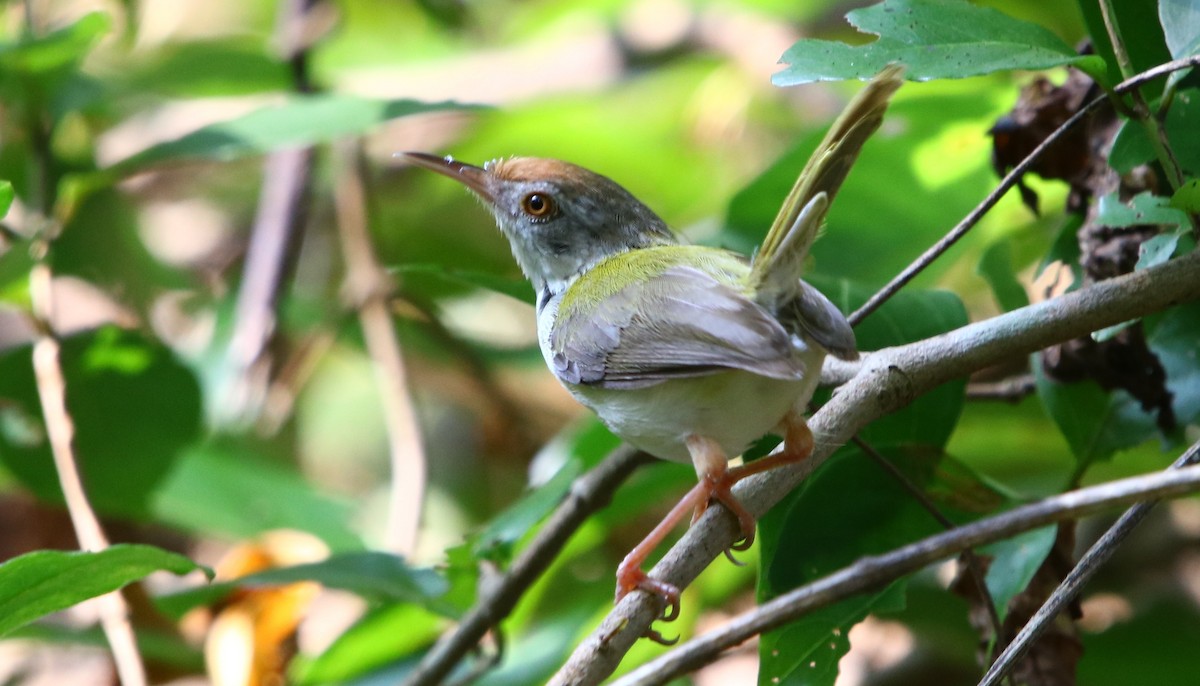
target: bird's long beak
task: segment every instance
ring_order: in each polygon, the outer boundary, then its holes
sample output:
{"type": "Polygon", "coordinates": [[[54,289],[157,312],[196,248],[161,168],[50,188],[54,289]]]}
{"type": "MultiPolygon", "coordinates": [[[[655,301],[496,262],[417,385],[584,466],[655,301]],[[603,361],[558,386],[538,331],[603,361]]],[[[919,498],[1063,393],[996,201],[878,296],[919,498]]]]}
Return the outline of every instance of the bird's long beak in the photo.
{"type": "Polygon", "coordinates": [[[401,152],[398,156],[415,165],[431,170],[459,181],[486,201],[493,202],[493,195],[489,183],[491,176],[488,171],[483,168],[455,160],[449,156],[442,157],[422,152],[401,152]]]}

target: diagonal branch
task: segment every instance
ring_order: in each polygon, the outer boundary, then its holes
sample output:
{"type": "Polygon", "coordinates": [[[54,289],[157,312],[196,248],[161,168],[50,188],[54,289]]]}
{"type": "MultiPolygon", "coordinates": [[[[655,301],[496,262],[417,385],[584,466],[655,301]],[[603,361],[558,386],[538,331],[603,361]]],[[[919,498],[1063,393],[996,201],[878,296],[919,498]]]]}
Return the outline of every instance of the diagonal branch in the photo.
{"type": "Polygon", "coordinates": [[[609,455],[601,464],[574,482],[567,498],[556,510],[528,546],[524,548],[501,579],[480,597],[453,633],[447,634],[428,652],[403,686],[431,686],[442,682],[463,657],[476,646],[488,630],[498,625],[512,610],[527,589],[553,561],[571,536],[590,515],[607,504],[616,488],[627,479],[634,469],[652,459],[645,453],[622,446],[609,455]]]}
{"type": "MultiPolygon", "coordinates": [[[[1049,624],[1079,592],[1095,573],[1111,556],[1123,541],[1157,504],[1157,500],[1148,500],[1132,505],[1083,556],[1050,597],[1004,650],[986,673],[978,686],[995,686],[1008,672],[1042,634],[1049,624]]],[[[1167,469],[1167,474],[1183,470],[1200,460],[1200,442],[1196,442],[1167,469]]]]}
{"type": "MultiPolygon", "coordinates": [[[[859,372],[809,421],[818,445],[812,457],[800,464],[746,479],[735,490],[735,495],[756,516],[762,515],[823,463],[836,449],[869,422],[903,407],[935,387],[1016,354],[1023,354],[1109,326],[1200,298],[1200,251],[1161,265],[1119,277],[912,344],[881,350],[866,358],[859,372]]],[[[612,673],[624,655],[664,609],[662,599],[638,591],[627,596],[581,644],[550,683],[561,685],[584,686],[597,683],[612,673]]],[[[651,576],[683,588],[739,536],[738,525],[724,508],[711,508],[652,570],[651,576]]]]}
{"type": "MultiPolygon", "coordinates": [[[[727,625],[643,665],[616,682],[613,686],[649,686],[666,683],[708,663],[717,655],[751,637],[782,626],[810,612],[889,583],[963,551],[1053,523],[1085,516],[1140,500],[1187,495],[1200,489],[1200,466],[1127,478],[1054,496],[909,544],[885,554],[866,557],[832,574],[781,595],[734,619],[727,625]]],[[[1151,502],[1139,502],[1134,508],[1149,506],[1151,502]]]]}

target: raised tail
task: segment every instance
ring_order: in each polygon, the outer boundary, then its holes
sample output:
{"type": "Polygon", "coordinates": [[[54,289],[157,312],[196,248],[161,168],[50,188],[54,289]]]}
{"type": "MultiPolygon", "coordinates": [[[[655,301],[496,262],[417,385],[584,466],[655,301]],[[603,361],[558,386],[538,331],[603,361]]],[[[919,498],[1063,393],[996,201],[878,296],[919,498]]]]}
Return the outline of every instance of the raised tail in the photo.
{"type": "Polygon", "coordinates": [[[753,260],[750,281],[761,303],[771,308],[800,294],[799,279],[807,254],[823,223],[829,206],[850,170],[865,142],[880,126],[891,97],[902,84],[903,65],[889,65],[876,75],[849,104],[832,126],[803,169],[753,260]]]}

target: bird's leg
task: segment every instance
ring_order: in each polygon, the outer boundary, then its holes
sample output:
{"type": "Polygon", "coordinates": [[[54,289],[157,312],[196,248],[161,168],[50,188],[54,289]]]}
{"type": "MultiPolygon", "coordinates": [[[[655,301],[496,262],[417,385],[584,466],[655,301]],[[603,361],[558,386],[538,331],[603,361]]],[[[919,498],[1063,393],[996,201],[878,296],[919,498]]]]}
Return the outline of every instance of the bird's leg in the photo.
{"type": "MultiPolygon", "coordinates": [[[[753,542],[755,534],[755,518],[733,495],[731,488],[736,482],[751,475],[806,459],[813,450],[813,436],[800,412],[794,410],[786,416],[781,424],[785,439],[784,448],[781,452],[730,470],[725,453],[716,441],[699,435],[691,435],[685,441],[700,480],[670,511],[664,518],[618,565],[616,599],[617,603],[630,592],[639,589],[666,599],[668,603],[661,619],[670,622],[678,617],[680,589],[669,583],[648,577],[641,567],[648,557],[686,515],[689,510],[693,511],[692,523],[701,516],[713,498],[722,503],[737,517],[743,534],[742,539],[732,545],[731,550],[747,550],[753,542]]],[[[659,642],[666,643],[660,634],[652,630],[647,636],[659,642]]]]}
{"type": "Polygon", "coordinates": [[[669,604],[661,619],[671,621],[677,617],[679,612],[679,589],[671,584],[648,577],[641,567],[647,558],[686,515],[688,511],[698,507],[700,502],[707,502],[709,494],[702,483],[698,483],[672,509],[664,518],[623,560],[618,567],[616,598],[617,603],[632,590],[639,589],[666,598],[669,604]]]}
{"type": "Polygon", "coordinates": [[[814,447],[814,438],[802,413],[793,409],[784,418],[779,427],[780,432],[784,437],[784,446],[781,451],[730,470],[730,474],[735,482],[752,475],[790,464],[801,462],[810,456],[814,447]]]}

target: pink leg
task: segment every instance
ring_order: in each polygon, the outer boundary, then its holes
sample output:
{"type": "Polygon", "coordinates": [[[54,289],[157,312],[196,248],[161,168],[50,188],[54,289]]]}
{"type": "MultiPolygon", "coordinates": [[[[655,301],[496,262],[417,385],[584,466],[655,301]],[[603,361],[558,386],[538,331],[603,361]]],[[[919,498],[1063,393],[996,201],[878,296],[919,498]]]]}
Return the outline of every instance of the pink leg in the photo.
{"type": "MultiPolygon", "coordinates": [[[[634,590],[641,590],[665,598],[669,603],[661,619],[671,621],[678,617],[680,589],[671,584],[648,577],[641,567],[649,556],[686,515],[688,509],[693,511],[692,523],[701,516],[713,499],[719,501],[737,517],[744,537],[732,546],[732,550],[746,550],[753,544],[755,533],[755,518],[732,494],[732,486],[743,478],[806,459],[813,450],[813,437],[802,415],[791,411],[782,422],[785,439],[784,450],[776,454],[730,470],[725,453],[715,441],[699,435],[688,436],[686,443],[698,473],[699,481],[671,510],[657,526],[618,565],[616,598],[617,602],[634,590]]],[[[651,630],[647,636],[661,643],[667,643],[658,632],[651,630]]]]}

